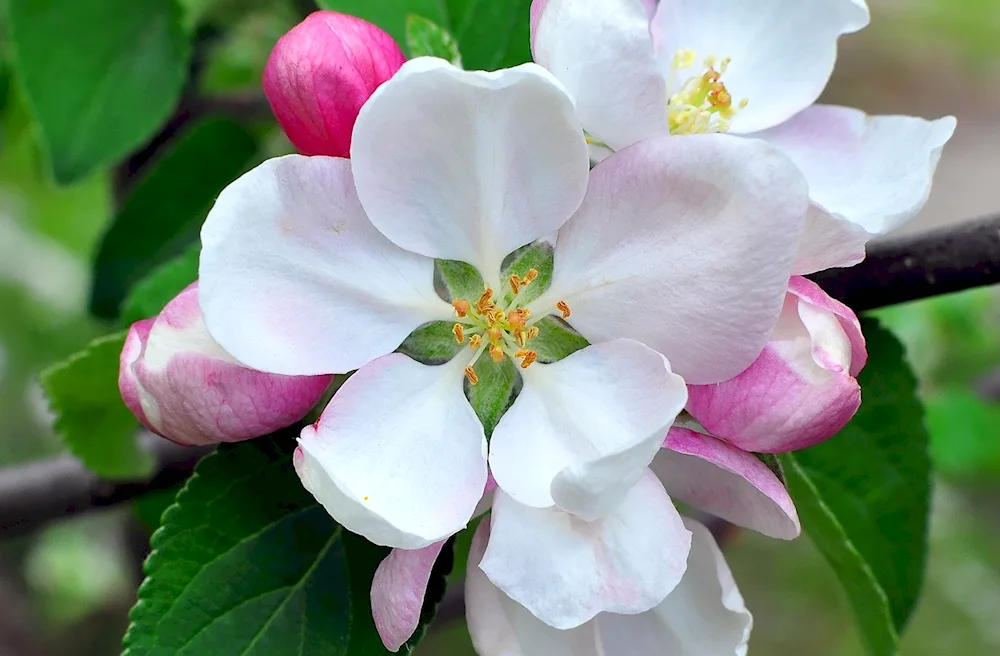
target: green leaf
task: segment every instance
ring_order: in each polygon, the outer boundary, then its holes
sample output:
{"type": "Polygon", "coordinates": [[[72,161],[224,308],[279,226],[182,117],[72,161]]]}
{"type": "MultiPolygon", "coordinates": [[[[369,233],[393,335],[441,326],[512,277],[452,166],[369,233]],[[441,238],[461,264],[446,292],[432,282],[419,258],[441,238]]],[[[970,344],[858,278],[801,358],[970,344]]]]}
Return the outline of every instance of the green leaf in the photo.
{"type": "Polygon", "coordinates": [[[9,35],[12,46],[15,72],[37,123],[57,182],[73,182],[127,154],[152,136],[173,110],[187,76],[191,48],[181,23],[181,12],[172,0],[8,0],[9,35]]]}
{"type": "Polygon", "coordinates": [[[437,25],[450,26],[444,3],[439,0],[317,0],[318,7],[329,9],[357,16],[377,25],[387,32],[403,47],[407,42],[407,20],[410,13],[426,17],[437,25]]]}
{"type": "Polygon", "coordinates": [[[489,438],[504,413],[510,406],[519,391],[521,380],[514,362],[506,356],[497,364],[485,353],[473,366],[478,378],[477,385],[472,385],[465,380],[466,396],[484,427],[485,435],[489,438]]]}
{"type": "Polygon", "coordinates": [[[450,301],[459,298],[472,302],[480,297],[486,287],[483,279],[475,267],[465,262],[454,260],[439,260],[435,260],[435,287],[442,288],[444,297],[450,301]]]}
{"type": "Polygon", "coordinates": [[[871,358],[859,377],[865,399],[857,416],[837,436],[822,445],[780,457],[789,489],[798,509],[803,526],[840,578],[854,611],[864,644],[872,656],[890,656],[898,653],[898,636],[909,618],[922,588],[927,550],[929,499],[931,489],[927,433],[922,424],[923,410],[916,395],[916,381],[904,359],[904,352],[898,341],[877,323],[869,320],[863,323],[871,358]]]}
{"type": "Polygon", "coordinates": [[[539,334],[529,342],[528,347],[537,352],[539,361],[545,363],[556,362],[589,345],[588,341],[559,318],[549,314],[534,325],[539,328],[539,334]]]}
{"type": "Polygon", "coordinates": [[[200,253],[200,244],[193,244],[181,255],[155,269],[145,278],[134,286],[123,303],[122,314],[123,323],[127,324],[159,314],[166,304],[197,279],[200,253]]]}
{"type": "Polygon", "coordinates": [[[119,357],[126,333],[122,332],[100,338],[90,343],[87,348],[43,373],[41,381],[52,411],[56,414],[55,428],[71,451],[92,471],[103,478],[116,479],[136,479],[145,477],[151,473],[155,463],[152,455],[140,448],[137,442],[138,422],[122,401],[117,384],[119,367],[119,357]]]}
{"type": "Polygon", "coordinates": [[[118,314],[120,305],[130,288],[156,267],[183,253],[197,238],[201,225],[220,191],[250,165],[256,151],[256,144],[252,136],[237,123],[221,118],[196,124],[153,168],[139,183],[118,214],[104,237],[96,258],[91,310],[100,317],[113,318],[118,314]]]}
{"type": "Polygon", "coordinates": [[[433,321],[420,326],[409,335],[400,346],[397,351],[425,364],[434,365],[442,364],[451,360],[465,346],[456,341],[453,331],[453,323],[442,321],[433,321]]]}
{"type": "Polygon", "coordinates": [[[926,401],[927,425],[931,438],[933,461],[938,472],[952,476],[976,479],[994,476],[1000,472],[1000,442],[997,438],[1000,433],[1000,404],[985,401],[976,393],[968,389],[956,387],[942,390],[929,395],[926,401]]]}
{"type": "MultiPolygon", "coordinates": [[[[368,593],[375,568],[388,552],[339,527],[301,484],[291,464],[295,432],[293,428],[273,436],[222,447],[202,460],[151,540],[152,552],[145,565],[147,579],[139,589],[139,601],[130,613],[131,624],[125,638],[126,656],[240,655],[283,656],[362,656],[387,654],[375,632],[368,593]]],[[[431,585],[435,597],[450,563],[446,556],[431,585]]],[[[401,651],[410,653],[415,640],[401,651]]]]}
{"type": "Polygon", "coordinates": [[[406,39],[409,50],[412,57],[427,56],[437,57],[446,60],[458,67],[462,68],[462,60],[458,45],[453,36],[446,30],[430,20],[412,14],[407,17],[406,30],[406,39]]]}
{"type": "Polygon", "coordinates": [[[554,262],[554,247],[547,242],[539,241],[527,245],[515,251],[506,257],[501,274],[501,279],[506,282],[513,273],[523,278],[532,268],[538,273],[537,278],[528,285],[522,288],[519,294],[519,301],[522,306],[529,303],[539,297],[551,284],[554,262]]]}
{"type": "Polygon", "coordinates": [[[458,0],[443,0],[448,8],[450,22],[440,24],[449,26],[451,33],[455,35],[468,68],[491,70],[508,67],[531,61],[529,34],[529,17],[531,0],[478,1],[458,0]]]}

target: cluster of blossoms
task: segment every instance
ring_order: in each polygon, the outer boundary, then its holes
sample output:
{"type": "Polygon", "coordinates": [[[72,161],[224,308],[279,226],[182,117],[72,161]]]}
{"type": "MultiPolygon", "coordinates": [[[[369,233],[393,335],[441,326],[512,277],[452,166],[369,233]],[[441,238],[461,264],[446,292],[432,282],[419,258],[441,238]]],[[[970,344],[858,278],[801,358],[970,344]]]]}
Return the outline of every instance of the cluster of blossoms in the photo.
{"type": "Polygon", "coordinates": [[[300,153],[266,161],[224,189],[203,227],[200,278],[157,317],[134,325],[123,352],[120,385],[127,404],[150,429],[181,443],[200,444],[253,438],[298,420],[322,397],[334,374],[349,374],[315,423],[303,428],[293,463],[304,485],[342,526],[392,550],[375,575],[371,593],[375,622],[388,649],[397,650],[415,630],[432,566],[446,541],[488,511],[475,534],[466,584],[467,616],[476,648],[484,656],[639,654],[744,655],[752,621],[718,548],[704,525],[677,512],[675,500],[775,538],[794,539],[800,530],[794,506],[780,479],[755,455],[805,448],[831,437],[855,414],[862,397],[855,377],[868,356],[856,315],[801,275],[862,260],[866,241],[913,217],[925,202],[941,149],[955,128],[953,118],[868,117],[855,109],[813,104],[832,73],[838,37],[868,23],[864,0],[670,0],[534,0],[530,11],[533,63],[495,72],[465,71],[434,57],[407,60],[389,36],[361,19],[318,11],[280,40],[268,64],[263,85],[280,123],[300,153]],[[486,426],[467,398],[511,361],[520,378],[518,391],[495,425],[486,426]],[[399,349],[409,335],[433,322],[445,322],[455,343],[444,362],[419,361],[399,349]],[[457,261],[476,268],[483,285],[465,298],[442,294],[438,275],[457,261]],[[548,358],[542,346],[551,326],[578,334],[586,345],[563,358],[548,358]],[[549,266],[509,272],[510,255],[528,244],[551,243],[549,266]]]}

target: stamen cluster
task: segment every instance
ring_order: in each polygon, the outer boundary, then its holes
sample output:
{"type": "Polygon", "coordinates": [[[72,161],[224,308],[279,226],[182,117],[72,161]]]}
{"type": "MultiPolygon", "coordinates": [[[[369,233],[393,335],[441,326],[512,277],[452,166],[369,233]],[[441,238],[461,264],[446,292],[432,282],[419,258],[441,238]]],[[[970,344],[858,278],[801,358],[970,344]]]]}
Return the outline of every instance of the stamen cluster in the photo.
{"type": "MultiPolygon", "coordinates": [[[[728,69],[731,59],[726,57],[720,61],[713,56],[705,57],[704,64],[707,70],[704,74],[688,78],[677,92],[670,96],[667,105],[669,131],[673,134],[683,135],[724,132],[728,131],[736,114],[747,105],[748,99],[743,99],[734,106],[732,96],[722,81],[722,77],[728,69]]],[[[691,68],[695,62],[695,52],[688,49],[682,49],[675,54],[671,67],[673,76],[678,71],[691,68]]]]}

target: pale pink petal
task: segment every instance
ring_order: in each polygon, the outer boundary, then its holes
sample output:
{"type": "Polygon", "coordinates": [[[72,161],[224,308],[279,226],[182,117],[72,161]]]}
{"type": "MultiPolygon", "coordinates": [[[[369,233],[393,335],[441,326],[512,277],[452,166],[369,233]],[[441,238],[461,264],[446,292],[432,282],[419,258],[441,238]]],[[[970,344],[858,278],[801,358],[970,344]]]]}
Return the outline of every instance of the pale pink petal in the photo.
{"type": "Polygon", "coordinates": [[[603,518],[588,523],[556,508],[540,509],[520,504],[500,491],[496,493],[492,516],[492,531],[486,553],[480,566],[492,582],[508,596],[550,626],[561,629],[580,626],[601,612],[639,613],[657,606],[676,585],[684,572],[691,539],[671,501],[652,472],[647,472],[631,490],[619,507],[603,518]]]}
{"type": "Polygon", "coordinates": [[[673,427],[667,437],[663,449],[653,462],[652,467],[671,496],[733,523],[752,529],[774,538],[791,539],[800,535],[800,525],[794,505],[783,484],[769,468],[752,454],[715,438],[685,428],[673,427]]]}
{"type": "Polygon", "coordinates": [[[862,261],[866,255],[866,245],[872,236],[862,227],[845,219],[833,216],[817,205],[811,204],[804,220],[804,228],[800,237],[797,256],[793,271],[796,275],[804,275],[825,269],[852,266],[862,261]]]}
{"type": "Polygon", "coordinates": [[[760,141],[719,135],[699,135],[686,138],[654,137],[611,156],[593,169],[587,195],[578,213],[559,231],[552,286],[531,307],[536,314],[553,311],[558,300],[567,301],[571,314],[567,321],[593,343],[621,337],[634,339],[665,355],[674,371],[689,383],[702,384],[727,380],[746,368],[759,354],[781,309],[807,203],[806,183],[790,161],[760,141]]]}
{"type": "Polygon", "coordinates": [[[447,539],[416,550],[395,549],[381,562],[374,575],[370,594],[373,619],[384,646],[391,652],[396,652],[411,637],[418,627],[428,583],[434,566],[447,539]]]}
{"type": "Polygon", "coordinates": [[[448,537],[466,526],[479,504],[487,480],[486,441],[482,427],[462,391],[462,360],[438,366],[425,366],[401,354],[389,354],[366,365],[344,383],[315,425],[303,429],[295,459],[296,469],[304,485],[340,524],[380,545],[416,550],[448,537]]]}
{"type": "MultiPolygon", "coordinates": [[[[855,313],[846,305],[832,298],[815,283],[800,276],[793,276],[789,282],[789,292],[806,303],[800,303],[799,310],[801,314],[806,307],[827,312],[837,317],[839,323],[850,342],[851,351],[849,372],[851,376],[857,376],[867,361],[866,341],[861,329],[861,324],[855,313]]],[[[810,326],[810,322],[807,316],[800,316],[806,325],[807,330],[816,338],[814,331],[810,326]]]]}

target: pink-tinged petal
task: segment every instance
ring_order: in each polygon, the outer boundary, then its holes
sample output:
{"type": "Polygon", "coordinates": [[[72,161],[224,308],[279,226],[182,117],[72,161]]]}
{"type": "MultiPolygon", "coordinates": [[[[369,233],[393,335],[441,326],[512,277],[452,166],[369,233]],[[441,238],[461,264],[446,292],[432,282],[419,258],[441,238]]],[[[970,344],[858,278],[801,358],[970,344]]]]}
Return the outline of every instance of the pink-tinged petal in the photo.
{"type": "Polygon", "coordinates": [[[267,434],[301,419],[319,400],[331,381],[331,376],[286,376],[261,372],[243,366],[222,349],[209,334],[199,309],[198,284],[194,283],[169,303],[158,317],[138,322],[131,327],[122,352],[119,385],[125,403],[149,429],[180,444],[201,445],[238,441],[267,434]]]}
{"type": "MultiPolygon", "coordinates": [[[[732,123],[733,133],[750,133],[780,124],[813,103],[825,87],[835,65],[838,36],[859,30],[869,23],[869,12],[864,0],[754,0],[671,0],[660,3],[651,27],[662,72],[668,76],[674,55],[681,49],[694,50],[698,64],[709,56],[732,59],[722,79],[734,100],[748,99],[748,105],[738,113],[732,123]]],[[[678,88],[687,77],[683,72],[674,75],[678,88]]],[[[700,75],[705,69],[690,69],[689,76],[700,75]]]]}
{"type": "Polygon", "coordinates": [[[681,582],[660,605],[648,612],[636,615],[601,614],[596,621],[606,655],[654,656],[746,656],[752,623],[752,619],[721,552],[710,532],[696,521],[685,517],[684,524],[694,534],[687,569],[681,582]]]}
{"type": "Polygon", "coordinates": [[[592,136],[616,150],[636,143],[647,137],[667,131],[666,84],[658,69],[649,30],[648,0],[536,0],[532,7],[532,50],[535,61],[552,72],[573,96],[584,129],[592,136]]]}
{"type": "Polygon", "coordinates": [[[770,537],[792,540],[800,534],[800,527],[796,509],[783,484],[769,468],[752,454],[713,437],[675,426],[664,441],[664,448],[654,460],[652,467],[671,496],[738,525],[750,528],[770,537]]]}
{"type": "Polygon", "coordinates": [[[539,509],[520,504],[500,491],[496,493],[492,515],[492,534],[480,567],[496,586],[546,624],[559,629],[577,628],[601,612],[639,613],[657,606],[677,584],[685,570],[691,536],[656,476],[647,471],[618,508],[601,519],[587,522],[555,508],[539,509]]]}
{"type": "Polygon", "coordinates": [[[855,378],[867,358],[864,338],[857,318],[850,309],[826,295],[814,282],[793,276],[782,313],[763,352],[753,364],[734,378],[718,384],[689,387],[688,410],[707,430],[744,450],[771,453],[802,449],[819,443],[833,436],[849,422],[861,404],[861,389],[855,378]]]}
{"type": "Polygon", "coordinates": [[[425,366],[399,353],[384,356],[363,367],[343,384],[315,425],[303,428],[294,465],[304,485],[340,524],[378,544],[406,549],[419,549],[446,538],[467,526],[481,500],[487,479],[487,445],[483,428],[464,395],[461,382],[464,361],[457,359],[440,366],[425,366]]]}
{"type": "Polygon", "coordinates": [[[370,592],[372,612],[376,628],[385,647],[395,653],[411,637],[418,627],[428,583],[435,563],[446,540],[429,545],[422,549],[411,550],[395,549],[381,562],[374,575],[370,592]]]}
{"type": "Polygon", "coordinates": [[[350,149],[352,131],[360,109],[376,89],[399,69],[405,61],[405,56],[390,36],[376,26],[361,19],[331,11],[316,11],[278,40],[269,58],[263,77],[263,88],[274,113],[289,139],[302,154],[347,157],[350,149]]]}
{"type": "Polygon", "coordinates": [[[843,240],[850,240],[850,224],[855,224],[873,235],[886,233],[902,225],[915,216],[924,206],[930,193],[934,173],[943,148],[953,134],[956,122],[952,116],[933,121],[907,116],[868,116],[858,110],[839,106],[814,105],[777,127],[754,135],[771,143],[795,162],[807,179],[813,203],[843,223],[843,240]]]}
{"type": "Polygon", "coordinates": [[[354,190],[350,161],[339,158],[292,155],[268,160],[224,188],[203,227],[200,267],[201,304],[211,335],[239,361],[260,370],[286,374],[347,373],[395,349],[414,329],[425,322],[454,315],[452,308],[438,297],[433,288],[433,260],[403,250],[384,237],[368,220],[354,190]]]}
{"type": "Polygon", "coordinates": [[[589,166],[586,141],[571,100],[556,80],[534,63],[494,72],[464,71],[440,59],[424,57],[407,62],[392,80],[381,87],[363,109],[356,125],[351,155],[357,193],[373,224],[387,237],[401,247],[430,257],[461,260],[476,266],[489,284],[497,285],[503,258],[520,246],[555,232],[579,206],[587,185],[589,166]]]}
{"type": "Polygon", "coordinates": [[[470,549],[465,587],[466,618],[474,647],[480,656],[605,656],[599,649],[593,622],[568,630],[556,629],[542,622],[526,609],[509,598],[490,581],[479,566],[487,547],[490,531],[489,522],[482,522],[477,530],[470,549]]]}
{"type": "Polygon", "coordinates": [[[559,299],[567,302],[572,314],[567,321],[593,343],[624,337],[636,340],[665,355],[675,372],[689,383],[704,384],[730,379],[751,364],[764,346],[781,309],[807,203],[805,181],[789,160],[761,141],[718,135],[698,135],[685,138],[655,137],[614,154],[593,169],[584,205],[559,232],[552,285],[531,307],[536,314],[552,310],[559,299]]]}
{"type": "Polygon", "coordinates": [[[490,442],[490,467],[502,491],[521,503],[540,508],[555,505],[586,520],[596,519],[617,506],[646,470],[662,444],[663,437],[686,402],[685,381],[670,371],[669,363],[657,352],[633,340],[615,340],[589,346],[555,363],[534,365],[522,372],[524,387],[496,427],[490,442]]]}
{"type": "Polygon", "coordinates": [[[817,205],[811,204],[804,220],[804,226],[799,243],[797,256],[793,271],[796,275],[803,275],[831,268],[850,267],[865,259],[867,243],[872,237],[864,228],[845,219],[833,216],[817,205]]]}

